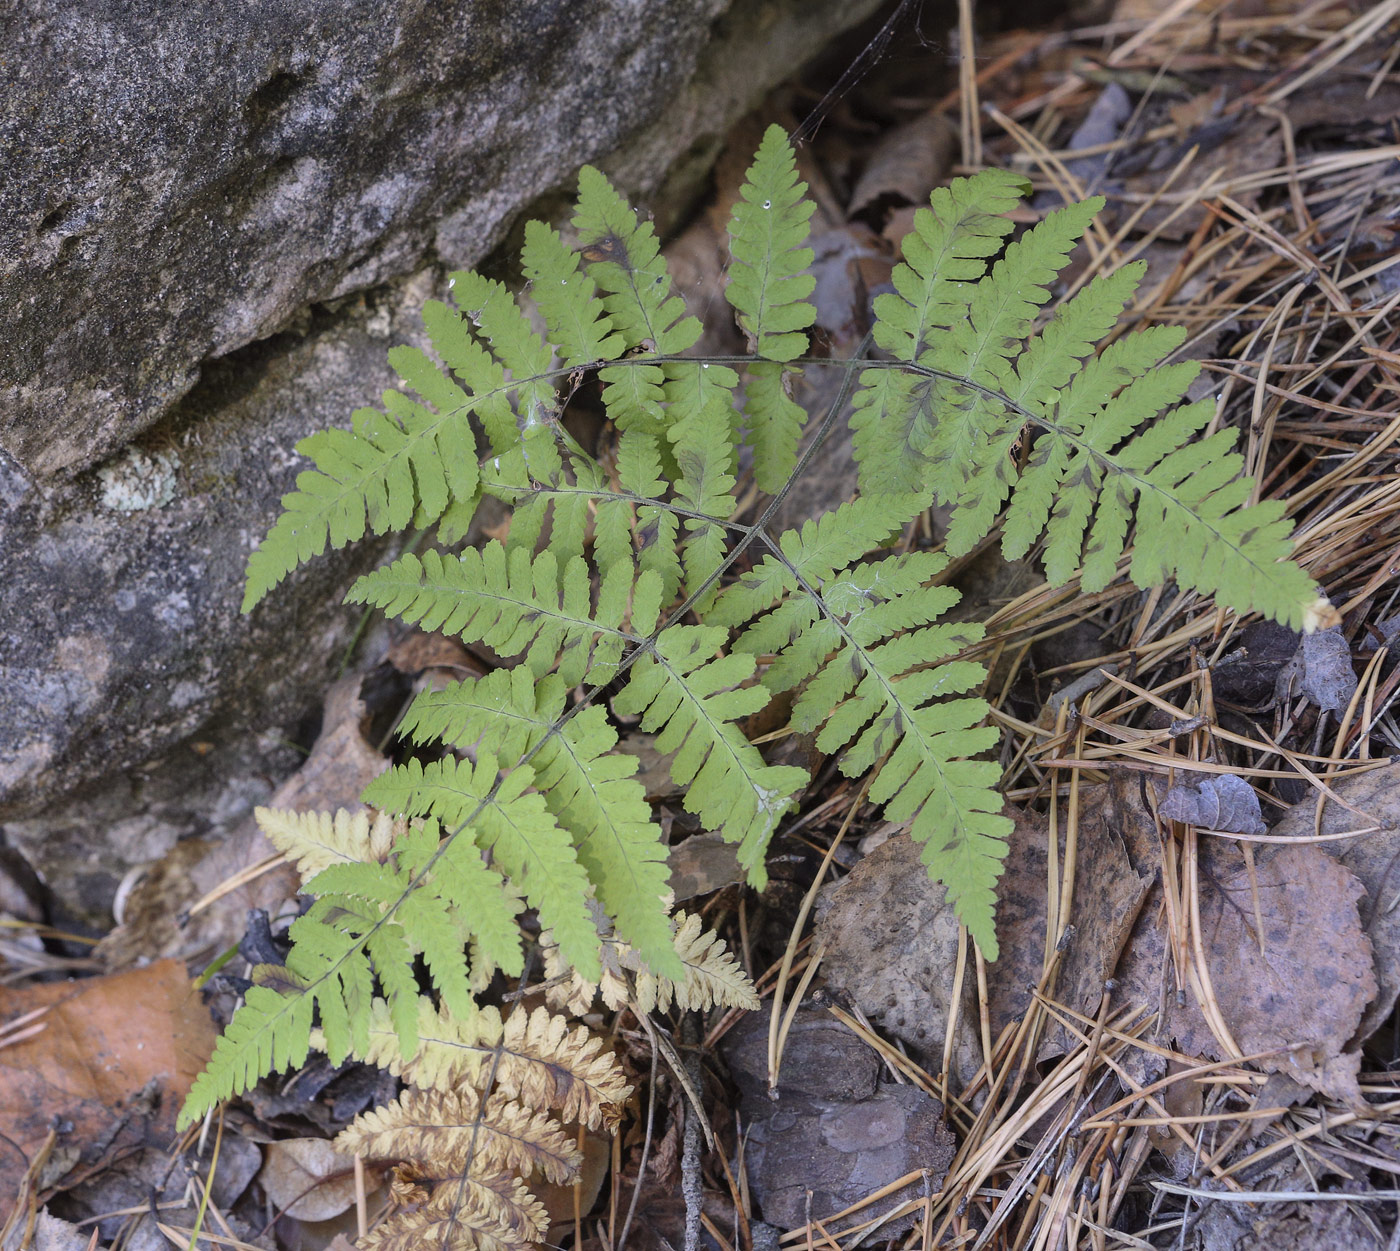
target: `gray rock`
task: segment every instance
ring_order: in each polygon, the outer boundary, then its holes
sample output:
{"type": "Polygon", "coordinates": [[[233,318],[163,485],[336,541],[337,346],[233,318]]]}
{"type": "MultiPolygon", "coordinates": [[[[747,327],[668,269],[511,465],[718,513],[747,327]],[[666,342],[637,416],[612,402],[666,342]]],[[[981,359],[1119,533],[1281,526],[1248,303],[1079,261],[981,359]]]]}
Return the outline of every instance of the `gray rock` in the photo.
{"type": "Polygon", "coordinates": [[[341,423],[391,382],[384,350],[416,335],[422,298],[443,291],[446,267],[478,263],[522,214],[563,207],[581,162],[598,162],[631,193],[682,203],[717,151],[727,126],[839,31],[873,10],[876,0],[707,0],[693,5],[595,0],[359,7],[350,22],[343,7],[301,0],[255,16],[243,7],[38,1],[0,17],[0,139],[11,156],[0,173],[0,787],[0,839],[22,849],[81,917],[102,917],[125,869],[162,855],[176,839],[228,827],[297,763],[284,741],[315,708],[359,622],[339,601],[354,575],[386,554],[372,543],[313,562],[247,618],[238,613],[244,563],[303,464],[292,447],[307,432],[341,423]]]}
{"type": "MultiPolygon", "coordinates": [[[[884,1199],[881,1211],[940,1190],[956,1146],[941,1103],[913,1085],[880,1085],[881,1063],[877,1054],[853,1033],[818,1009],[802,1008],[788,1035],[775,1099],[767,1091],[767,1013],[751,1013],[724,1039],[724,1054],[741,1093],[741,1112],[748,1129],[744,1159],[764,1221],[790,1230],[834,1215],[911,1172],[926,1170],[927,1185],[909,1184],[884,1199]]],[[[911,1214],[881,1227],[886,1238],[909,1230],[917,1219],[911,1214]]]]}
{"type": "Polygon", "coordinates": [[[68,483],[28,489],[0,519],[0,585],[5,586],[5,629],[0,638],[0,811],[7,835],[82,918],[100,915],[124,869],[161,856],[177,838],[215,829],[244,815],[298,759],[285,745],[335,674],[361,615],[339,603],[353,576],[379,561],[386,545],[370,541],[310,563],[252,615],[238,612],[245,564],[302,464],[292,447],[304,434],[339,421],[391,381],[385,346],[406,337],[433,277],[427,274],[312,326],[304,336],[280,336],[207,369],[202,382],[152,439],[68,483]]]}
{"type": "Polygon", "coordinates": [[[630,185],[652,185],[691,144],[713,142],[731,120],[874,3],[801,0],[519,0],[518,4],[371,0],[353,10],[321,0],[292,0],[267,9],[236,4],[174,5],[147,0],[116,6],[73,0],[37,0],[0,18],[0,146],[8,155],[0,182],[0,445],[32,475],[47,477],[91,466],[158,421],[194,386],[201,364],[281,330],[298,310],[413,272],[431,254],[451,265],[472,265],[494,247],[521,208],[566,183],[578,166],[630,146],[620,165],[630,185]]]}

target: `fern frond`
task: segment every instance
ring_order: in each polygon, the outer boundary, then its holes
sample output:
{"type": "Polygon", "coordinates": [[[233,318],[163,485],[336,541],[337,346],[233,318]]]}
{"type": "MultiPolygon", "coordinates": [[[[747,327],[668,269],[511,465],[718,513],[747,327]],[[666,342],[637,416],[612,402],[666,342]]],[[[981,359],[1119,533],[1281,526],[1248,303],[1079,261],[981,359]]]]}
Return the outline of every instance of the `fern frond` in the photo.
{"type": "Polygon", "coordinates": [[[636,981],[636,1003],[642,1012],[667,1011],[673,1004],[679,1010],[705,1011],[715,1006],[756,1010],[761,1005],[754,985],[715,933],[705,929],[702,919],[696,914],[681,912],[676,916],[677,926],[673,944],[685,971],[684,980],[676,981],[644,966],[639,969],[636,981]]]}
{"type": "Polygon", "coordinates": [[[392,1104],[363,1113],[334,1140],[336,1150],[371,1160],[401,1160],[412,1165],[417,1177],[444,1178],[460,1175],[480,1176],[508,1170],[527,1176],[537,1169],[550,1182],[567,1185],[577,1174],[582,1155],[545,1110],[530,1110],[514,1102],[493,1097],[484,1101],[476,1090],[465,1088],[455,1091],[407,1090],[392,1104]]]}
{"type": "MultiPolygon", "coordinates": [[[[579,198],[573,223],[582,245],[586,271],[603,294],[602,304],[629,349],[643,348],[658,355],[676,355],[693,345],[703,330],[697,319],[685,315],[684,301],[672,292],[671,279],[651,223],[639,222],[635,212],[597,169],[585,166],[579,177],[579,198]]],[[[604,385],[603,402],[610,418],[624,431],[636,429],[658,436],[666,429],[664,372],[659,365],[633,363],[605,368],[598,374],[604,385]]]]}
{"type": "MultiPolygon", "coordinates": [[[[965,317],[948,329],[936,329],[918,364],[937,362],[937,369],[961,381],[939,380],[928,391],[938,417],[931,437],[921,451],[927,474],[926,482],[945,503],[962,503],[964,497],[989,490],[999,504],[1006,491],[987,484],[989,475],[994,482],[1003,462],[987,449],[1000,447],[999,438],[1008,427],[1018,429],[1022,420],[989,391],[1004,390],[1016,381],[1012,364],[1041,306],[1049,299],[1049,288],[1103,201],[1101,197],[1055,211],[1007,248],[986,279],[975,286],[965,317]]],[[[1091,293],[1091,299],[1066,307],[1069,320],[1074,323],[1093,302],[1091,293]]],[[[967,550],[973,540],[970,534],[958,551],[967,550]]]]}
{"type": "Polygon", "coordinates": [[[334,814],[320,811],[300,812],[259,807],[254,810],[255,821],[277,850],[293,863],[304,882],[334,864],[368,862],[384,864],[396,839],[407,831],[407,824],[386,813],[376,813],[372,822],[370,811],[364,810],[354,813],[339,808],[334,814]]]}
{"type": "Polygon", "coordinates": [[[805,330],[815,319],[815,308],[807,301],[815,286],[815,278],[807,272],[814,254],[806,245],[814,203],[806,198],[806,184],[798,179],[794,153],[781,127],[773,125],[766,132],[732,212],[729,228],[732,261],[726,295],[759,361],[750,365],[745,407],[747,439],[753,449],[755,482],[770,494],[780,489],[795,465],[797,449],[806,413],[787,393],[783,363],[800,355],[808,345],[805,330]]]}
{"type": "Polygon", "coordinates": [[[725,640],[724,631],[711,627],[672,626],[659,636],[652,651],[642,656],[632,668],[630,680],[614,702],[619,712],[643,715],[642,728],[657,735],[656,750],[671,755],[670,772],[677,785],[685,789],[685,807],[728,840],[740,843],[737,856],[757,889],[767,880],[762,858],[779,820],[808,779],[804,769],[766,765],[757,749],[745,739],[734,722],[757,711],[768,702],[768,693],[759,685],[742,686],[755,672],[753,657],[732,654],[713,658],[725,640]]]}
{"type": "Polygon", "coordinates": [[[314,1001],[308,994],[284,995],[273,989],[255,985],[247,991],[244,1001],[217,1041],[211,1059],[193,1083],[176,1121],[181,1131],[198,1122],[221,1101],[251,1088],[263,1075],[304,1065],[310,1050],[314,1001]]]}
{"type": "Polygon", "coordinates": [[[298,474],[296,490],[282,498],[283,513],[249,558],[242,612],[247,612],[300,563],[365,536],[405,529],[414,518],[430,524],[448,504],[448,489],[456,499],[470,499],[476,487],[476,447],[467,414],[472,406],[464,394],[460,408],[439,415],[393,391],[384,392],[389,415],[365,408],[355,412],[352,431],[330,430],[307,436],[296,445],[299,452],[312,460],[316,468],[298,474]],[[451,466],[452,479],[446,478],[446,466],[451,466]]]}
{"type": "Polygon", "coordinates": [[[598,936],[587,906],[589,883],[568,833],[562,829],[538,792],[530,790],[536,774],[530,765],[521,764],[501,779],[495,754],[482,750],[475,762],[448,759],[423,766],[415,759],[376,778],[365,790],[366,803],[415,816],[430,813],[451,827],[471,821],[478,844],[510,878],[540,915],[541,923],[555,930],[569,958],[585,970],[598,970],[598,936]]]}
{"type": "Polygon", "coordinates": [[[471,1085],[480,1087],[485,1067],[494,1064],[494,1086],[503,1096],[533,1108],[553,1107],[564,1121],[579,1120],[594,1129],[617,1122],[618,1108],[632,1090],[616,1060],[583,1025],[570,1030],[567,1022],[542,1008],[515,1012],[503,1023],[495,1008],[480,1008],[468,1019],[439,1012],[427,999],[420,999],[417,1025],[418,1047],[409,1059],[402,1057],[387,1006],[379,999],[372,1005],[368,1047],[356,1057],[378,1066],[422,1089],[452,1090],[471,1085]]]}
{"type": "Polygon", "coordinates": [[[840,768],[852,777],[876,770],[869,796],[886,804],[890,820],[909,820],[931,874],[945,883],[960,918],[990,958],[995,958],[994,892],[1010,826],[994,788],[1000,772],[995,764],[963,759],[984,752],[995,740],[995,730],[979,726],[988,709],[980,698],[949,698],[977,688],[986,676],[982,666],[952,657],[982,636],[981,626],[932,624],[960,598],[952,588],[925,585],[947,565],[942,554],[917,553],[841,567],[920,500],[905,497],[905,505],[858,502],[781,537],[780,550],[725,593],[712,616],[735,625],[757,615],[734,645],[743,652],[775,655],[763,681],[775,691],[806,684],[792,710],[792,729],[817,733],[816,746],[825,753],[844,751],[840,768]]]}
{"type": "Polygon", "coordinates": [[[471,1179],[440,1185],[427,1203],[416,1210],[397,1213],[370,1230],[357,1244],[364,1251],[420,1251],[428,1246],[440,1251],[520,1251],[541,1241],[548,1227],[548,1213],[520,1179],[497,1177],[488,1182],[471,1179]]]}
{"type": "Polygon", "coordinates": [[[758,356],[771,361],[789,361],[806,350],[807,336],[801,332],[815,320],[815,310],[807,301],[815,286],[815,277],[805,272],[812,263],[813,251],[806,246],[814,203],[806,197],[806,185],[798,177],[793,150],[782,128],[774,124],[767,129],[734,206],[728,228],[732,261],[726,295],[758,356]]]}
{"type": "MultiPolygon", "coordinates": [[[[482,548],[445,556],[430,550],[421,560],[412,553],[357,580],[346,597],[348,603],[369,603],[422,628],[460,637],[465,642],[483,642],[505,657],[524,653],[532,671],[542,675],[556,665],[566,684],[609,681],[625,646],[640,641],[620,627],[626,613],[630,578],[616,577],[603,580],[594,610],[587,567],[581,558],[571,559],[560,572],[554,553],[548,550],[533,556],[521,547],[509,552],[494,539],[482,548]]],[[[648,593],[639,583],[637,594],[648,593]]]]}
{"type": "MultiPolygon", "coordinates": [[[[693,595],[721,565],[727,546],[727,536],[720,522],[729,519],[735,505],[733,468],[732,392],[739,380],[732,370],[703,362],[669,365],[666,391],[671,402],[669,435],[675,446],[675,455],[680,476],[674,487],[678,504],[700,516],[687,518],[684,525],[688,533],[683,549],[686,589],[693,595]]],[[[713,600],[714,587],[695,602],[696,611],[703,613],[713,600]]]]}

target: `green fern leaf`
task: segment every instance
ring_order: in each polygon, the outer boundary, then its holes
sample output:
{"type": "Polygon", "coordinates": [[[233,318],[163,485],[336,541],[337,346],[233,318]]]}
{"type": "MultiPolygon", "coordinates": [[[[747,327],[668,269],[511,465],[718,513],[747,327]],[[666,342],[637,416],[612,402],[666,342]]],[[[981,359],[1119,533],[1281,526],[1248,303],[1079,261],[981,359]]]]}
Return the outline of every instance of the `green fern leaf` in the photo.
{"type": "Polygon", "coordinates": [[[471,498],[475,486],[476,450],[468,419],[470,402],[448,414],[436,414],[396,392],[386,391],[384,400],[392,415],[362,408],[354,414],[352,431],[331,430],[309,436],[297,443],[297,450],[312,459],[317,468],[298,474],[297,490],[282,498],[283,513],[249,559],[242,611],[248,612],[299,563],[363,537],[406,528],[415,515],[430,522],[447,502],[445,465],[455,466],[451,492],[459,499],[471,498]]]}
{"type": "MultiPolygon", "coordinates": [[[[476,323],[479,333],[489,342],[494,353],[511,374],[511,385],[517,396],[519,436],[507,438],[503,445],[497,445],[493,436],[493,449],[498,452],[509,450],[522,438],[527,440],[556,415],[558,400],[556,385],[549,375],[552,359],[550,347],[533,328],[509,291],[503,284],[469,271],[458,271],[451,276],[454,296],[460,308],[476,323]]],[[[527,442],[527,451],[535,452],[535,445],[527,442]]]]}
{"type": "MultiPolygon", "coordinates": [[[[666,389],[672,400],[670,437],[674,443],[680,477],[675,485],[677,503],[695,514],[683,523],[689,534],[682,551],[686,588],[693,595],[719,567],[727,549],[727,536],[723,526],[706,518],[728,519],[734,507],[733,444],[731,421],[731,395],[739,380],[732,370],[706,363],[671,367],[666,389]]],[[[701,614],[711,605],[716,587],[710,589],[694,604],[701,614]]]]}
{"type": "Polygon", "coordinates": [[[652,224],[639,222],[634,211],[599,171],[586,165],[579,174],[579,197],[573,223],[582,246],[587,272],[603,294],[603,305],[629,349],[645,346],[659,355],[677,355],[693,345],[703,330],[697,319],[685,316],[684,301],[673,294],[669,275],[652,224]]]}
{"type": "Polygon", "coordinates": [[[686,790],[685,807],[730,841],[739,842],[738,857],[756,888],[767,880],[762,857],[778,823],[808,779],[803,769],[765,764],[757,749],[745,740],[734,722],[757,711],[769,701],[762,686],[741,686],[755,671],[752,657],[736,655],[713,657],[724,641],[724,631],[710,627],[673,626],[660,635],[652,652],[643,655],[633,667],[630,681],[614,702],[620,713],[643,714],[643,729],[657,734],[656,750],[673,756],[669,767],[673,780],[686,790]]]}
{"type": "Polygon", "coordinates": [[[644,788],[632,777],[639,765],[635,757],[612,753],[618,739],[602,708],[589,707],[556,730],[564,709],[565,689],[553,675],[535,683],[525,669],[516,668],[422,692],[406,712],[399,729],[422,745],[438,740],[467,749],[488,734],[503,759],[517,759],[532,750],[536,784],[551,812],[572,837],[578,857],[619,934],[661,973],[679,977],[668,914],[669,874],[666,843],[651,815],[644,788]]]}
{"type": "Polygon", "coordinates": [[[309,995],[282,995],[275,990],[255,985],[248,990],[244,1002],[218,1040],[209,1063],[193,1084],[178,1117],[177,1127],[182,1130],[199,1121],[221,1101],[251,1088],[264,1075],[302,1066],[309,1055],[314,1001],[309,995]]]}
{"type": "Polygon", "coordinates": [[[499,781],[496,756],[483,750],[475,763],[448,759],[423,766],[416,759],[375,779],[365,790],[366,803],[415,816],[429,812],[450,828],[470,820],[480,843],[538,911],[543,925],[553,930],[566,957],[581,969],[598,969],[599,938],[587,906],[589,883],[569,835],[548,810],[542,796],[529,790],[536,776],[533,767],[521,764],[499,781]]]}
{"type": "Polygon", "coordinates": [[[870,797],[885,802],[891,820],[909,820],[931,873],[945,883],[960,918],[990,958],[995,958],[994,893],[1011,823],[999,815],[1002,804],[994,789],[1000,770],[993,764],[963,759],[989,749],[996,731],[979,725],[988,711],[982,699],[950,698],[976,688],[986,676],[982,666],[951,658],[983,634],[980,625],[932,625],[960,596],[950,588],[925,585],[947,565],[941,554],[918,553],[842,567],[896,528],[922,501],[906,498],[904,504],[859,500],[781,537],[780,550],[728,591],[711,617],[736,623],[761,613],[735,643],[742,652],[776,654],[763,680],[775,691],[807,683],[793,707],[791,726],[799,732],[818,731],[817,747],[827,753],[844,752],[840,768],[852,777],[876,769],[870,797]]]}
{"type": "Polygon", "coordinates": [[[538,221],[527,222],[521,260],[524,273],[532,285],[532,295],[544,318],[552,341],[564,363],[574,368],[616,358],[626,348],[622,336],[612,332],[610,320],[595,296],[597,287],[591,278],[581,272],[578,254],[565,246],[557,231],[538,221]]]}
{"type": "Polygon", "coordinates": [[[793,469],[806,412],[787,393],[783,363],[801,355],[807,344],[805,329],[813,323],[816,311],[808,301],[816,282],[808,272],[814,254],[806,245],[814,205],[806,196],[806,184],[798,179],[794,153],[781,126],[768,129],[734,207],[729,227],[732,262],[726,296],[760,361],[750,366],[745,408],[747,438],[754,451],[754,475],[760,489],[772,493],[779,490],[793,469]]]}
{"type": "MultiPolygon", "coordinates": [[[[1021,419],[988,390],[1004,391],[1016,382],[1012,364],[1056,275],[1068,263],[1069,255],[1104,200],[1100,197],[1053,212],[1009,247],[985,280],[976,285],[965,318],[947,330],[935,330],[920,363],[937,360],[939,369],[959,380],[936,383],[929,393],[939,415],[933,436],[921,452],[928,471],[927,482],[944,502],[954,503],[988,489],[1000,503],[1006,492],[992,485],[1003,462],[988,451],[1008,427],[1020,427],[1021,419]]],[[[969,548],[975,532],[969,530],[955,554],[969,548]]]]}
{"type": "Polygon", "coordinates": [[[603,683],[610,678],[625,645],[640,641],[620,628],[626,609],[626,584],[618,577],[602,581],[596,613],[592,607],[587,567],[581,558],[571,559],[560,576],[554,555],[549,549],[532,558],[522,547],[509,552],[495,539],[481,548],[446,557],[430,550],[422,559],[410,554],[359,579],[347,595],[347,602],[372,604],[428,631],[439,630],[471,642],[483,642],[505,657],[524,653],[532,671],[542,675],[556,665],[569,686],[584,680],[603,683]]]}
{"type": "Polygon", "coordinates": [[[798,179],[794,153],[781,126],[773,125],[768,128],[734,206],[729,226],[730,248],[733,259],[726,295],[758,356],[771,361],[789,361],[806,350],[807,336],[801,332],[815,320],[815,310],[807,301],[815,286],[815,278],[806,272],[814,256],[806,245],[814,203],[806,197],[806,184],[798,179]]]}

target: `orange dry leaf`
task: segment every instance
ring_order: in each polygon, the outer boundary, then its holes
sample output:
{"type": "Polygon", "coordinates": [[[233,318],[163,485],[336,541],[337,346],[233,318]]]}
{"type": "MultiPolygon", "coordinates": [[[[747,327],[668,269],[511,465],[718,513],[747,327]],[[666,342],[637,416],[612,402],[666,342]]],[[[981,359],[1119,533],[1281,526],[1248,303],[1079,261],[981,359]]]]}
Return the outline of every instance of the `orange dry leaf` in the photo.
{"type": "Polygon", "coordinates": [[[0,1155],[0,1195],[15,1194],[31,1154],[42,1143],[55,1119],[73,1124],[60,1143],[82,1147],[108,1134],[114,1146],[130,1146],[134,1140],[166,1147],[173,1131],[175,1113],[212,1050],[216,1033],[209,1014],[179,961],[164,960],[144,968],[104,977],[16,989],[0,988],[0,1026],[47,1005],[43,1031],[0,1050],[0,1125],[11,1142],[0,1155]],[[148,1083],[154,1083],[158,1096],[150,1113],[143,1103],[131,1107],[148,1083]],[[112,1133],[130,1112],[129,1123],[112,1133]]]}

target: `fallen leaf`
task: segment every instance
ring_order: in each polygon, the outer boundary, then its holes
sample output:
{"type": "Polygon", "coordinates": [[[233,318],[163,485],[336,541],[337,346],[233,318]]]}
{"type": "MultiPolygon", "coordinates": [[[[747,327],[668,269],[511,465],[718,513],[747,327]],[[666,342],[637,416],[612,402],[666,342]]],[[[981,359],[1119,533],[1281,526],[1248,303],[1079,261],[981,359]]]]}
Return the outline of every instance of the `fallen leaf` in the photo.
{"type": "MultiPolygon", "coordinates": [[[[1347,1049],[1376,986],[1370,948],[1356,908],[1363,891],[1355,876],[1313,846],[1269,845],[1255,855],[1252,872],[1239,846],[1209,836],[1200,841],[1198,880],[1200,929],[1210,983],[1223,1023],[1243,1053],[1272,1053],[1255,1063],[1265,1072],[1282,1072],[1329,1096],[1349,1103],[1358,1100],[1359,1052],[1347,1049]],[[1256,905],[1263,933],[1256,928],[1256,905]]],[[[1147,903],[1118,970],[1117,1007],[1135,1005],[1166,1013],[1162,1029],[1186,1055],[1223,1060],[1228,1052],[1210,1028],[1199,1005],[1199,992],[1189,984],[1180,1000],[1168,988],[1175,983],[1166,962],[1166,917],[1157,887],[1147,903]]]]}
{"type": "Polygon", "coordinates": [[[1204,829],[1234,833],[1261,835],[1268,829],[1262,818],[1260,801],[1253,788],[1242,778],[1233,774],[1207,775],[1200,779],[1171,786],[1159,802],[1159,812],[1165,817],[1204,829]]]}
{"type": "MultiPolygon", "coordinates": [[[[1373,1034],[1390,1015],[1400,995],[1400,763],[1393,762],[1374,770],[1328,783],[1335,794],[1359,812],[1323,798],[1319,832],[1328,836],[1374,826],[1381,827],[1358,837],[1312,844],[1319,852],[1331,857],[1356,876],[1367,893],[1360,906],[1361,921],[1371,944],[1378,991],[1358,1025],[1355,1041],[1358,1045],[1373,1034]]],[[[1314,837],[1319,797],[1312,796],[1291,808],[1272,829],[1275,836],[1305,839],[1314,837]]]]}
{"type": "MultiPolygon", "coordinates": [[[[45,1030],[0,1051],[0,1124],[13,1144],[29,1155],[42,1143],[54,1120],[73,1123],[63,1145],[89,1144],[117,1130],[125,1115],[129,1121],[112,1140],[123,1147],[135,1140],[167,1146],[178,1107],[212,1051],[216,1031],[181,962],[166,959],[141,969],[86,980],[0,990],[0,1025],[46,1005],[45,1030]],[[134,1102],[149,1085],[157,1097],[146,1104],[134,1102]]],[[[26,1162],[11,1149],[0,1153],[0,1195],[16,1193],[26,1162]]]]}
{"type": "Polygon", "coordinates": [[[355,1203],[354,1156],[335,1151],[329,1140],[317,1138],[292,1138],[273,1142],[266,1147],[264,1164],[258,1178],[269,1201],[277,1212],[304,1221],[324,1221],[339,1215],[355,1203]]]}
{"type": "MultiPolygon", "coordinates": [[[[1066,939],[1055,979],[1046,989],[1052,999],[1084,1015],[1093,1016],[1155,878],[1153,870],[1138,871],[1113,821],[1106,787],[1091,787],[1081,790],[1076,845],[1075,887],[1068,920],[1074,931],[1066,939]]],[[[1048,877],[1048,820],[1039,814],[1011,811],[1016,823],[1011,837],[1006,871],[998,890],[997,924],[1004,956],[987,970],[994,1038],[1009,1021],[1022,1017],[1030,1003],[1030,989],[1041,981],[1046,928],[1048,877]]],[[[1063,1052],[1071,1045],[1070,1035],[1059,1026],[1053,1026],[1039,1054],[1042,1060],[1063,1052]]],[[[1060,830],[1059,863],[1061,874],[1066,863],[1066,831],[1060,830]]]]}
{"type": "Polygon", "coordinates": [[[583,1161],[578,1182],[570,1185],[537,1182],[531,1187],[549,1214],[551,1225],[544,1242],[558,1246],[566,1233],[572,1232],[576,1190],[579,1211],[586,1214],[593,1210],[611,1165],[613,1137],[608,1132],[584,1130],[582,1143],[583,1161]]]}
{"type": "MultiPolygon", "coordinates": [[[[826,947],[823,969],[828,985],[847,995],[869,1016],[933,1064],[940,1063],[957,967],[958,925],[943,886],[930,881],[911,836],[903,832],[876,847],[845,879],[823,891],[817,906],[817,941],[826,947]]],[[[1094,1012],[1152,882],[1152,873],[1140,876],[1112,824],[1102,817],[1093,794],[1083,797],[1077,841],[1077,871],[1071,916],[1075,929],[1062,956],[1056,982],[1047,989],[1053,998],[1089,1016],[1094,1012]]],[[[1046,817],[1006,807],[1014,822],[1006,871],[998,890],[997,924],[1002,956],[987,969],[992,1036],[1026,1012],[1033,987],[1041,982],[1045,942],[1048,869],[1046,817]]],[[[954,1038],[954,1075],[968,1082],[982,1062],[975,997],[968,977],[954,1038]]],[[[1066,1040],[1055,1030],[1043,1055],[1063,1052],[1066,1040]]],[[[1063,833],[1059,865],[1065,864],[1063,833]]]]}
{"type": "Polygon", "coordinates": [[[26,1222],[22,1219],[17,1222],[4,1241],[2,1251],[82,1251],[86,1251],[89,1245],[89,1235],[74,1224],[51,1215],[42,1209],[38,1214],[29,1240],[25,1242],[26,1222]]]}
{"type": "Polygon", "coordinates": [[[1352,661],[1349,646],[1339,626],[1303,636],[1301,647],[1302,672],[1301,691],[1309,700],[1325,711],[1341,712],[1347,707],[1358,687],[1358,681],[1352,661]]]}
{"type": "Polygon", "coordinates": [[[940,109],[933,109],[902,125],[887,130],[876,143],[852,192],[848,213],[852,218],[879,201],[894,205],[927,205],[930,193],[945,180],[953,162],[957,146],[957,130],[940,109]]]}
{"type": "Polygon", "coordinates": [[[746,874],[737,861],[737,845],[725,841],[718,833],[700,833],[688,837],[669,849],[670,886],[677,904],[744,881],[746,874]]]}
{"type": "MultiPolygon", "coordinates": [[[[413,628],[401,639],[390,647],[384,659],[401,673],[412,675],[434,667],[465,671],[466,676],[480,676],[483,671],[482,665],[457,639],[438,633],[429,633],[413,628]]],[[[460,673],[453,676],[464,676],[460,673]]]]}
{"type": "MultiPolygon", "coordinates": [[[[885,1030],[908,1046],[920,1061],[938,1066],[942,1055],[958,961],[959,924],[942,885],[931,882],[920,858],[920,849],[906,831],[887,840],[856,865],[846,877],[822,890],[816,905],[816,944],[827,948],[822,968],[828,987],[842,993],[885,1030]]],[[[965,978],[953,1042],[951,1068],[959,1083],[969,1083],[982,1063],[973,978],[965,978]]]]}
{"type": "MultiPolygon", "coordinates": [[[[1105,85],[1070,138],[1068,148],[1077,150],[1105,145],[1116,141],[1134,112],[1132,98],[1120,83],[1113,81],[1105,85]]],[[[1100,190],[1097,184],[1108,166],[1109,152],[1066,160],[1066,166],[1081,186],[1091,192],[1100,190]]]]}
{"type": "Polygon", "coordinates": [[[1217,698],[1251,707],[1264,704],[1275,694],[1280,673],[1290,662],[1298,650],[1302,638],[1299,633],[1272,621],[1261,621],[1246,627],[1242,637],[1242,645],[1229,660],[1212,669],[1212,685],[1217,698]]]}

